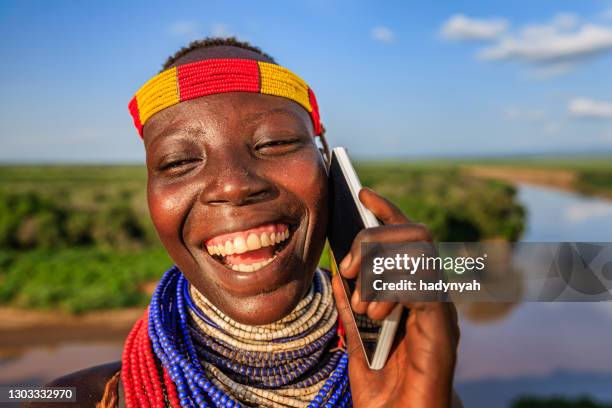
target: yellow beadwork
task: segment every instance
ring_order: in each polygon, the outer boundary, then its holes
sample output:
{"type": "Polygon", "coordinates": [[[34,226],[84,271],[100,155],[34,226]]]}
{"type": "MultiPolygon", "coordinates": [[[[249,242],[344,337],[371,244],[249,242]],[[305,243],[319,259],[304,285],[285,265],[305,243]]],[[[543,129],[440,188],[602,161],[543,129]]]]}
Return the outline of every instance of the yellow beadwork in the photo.
{"type": "Polygon", "coordinates": [[[315,135],[320,135],[322,130],[318,106],[313,92],[303,80],[287,69],[271,63],[239,59],[213,59],[193,62],[168,69],[162,72],[151,79],[137,92],[128,105],[130,113],[141,137],[143,136],[143,127],[150,117],[160,111],[183,101],[214,94],[229,92],[253,92],[291,99],[306,109],[312,119],[315,135]]]}
{"type": "Polygon", "coordinates": [[[263,62],[258,62],[260,71],[261,93],[288,98],[297,102],[305,108],[308,112],[312,112],[312,107],[310,103],[307,84],[301,79],[290,71],[280,66],[274,64],[263,62]]]}
{"type": "MultiPolygon", "coordinates": [[[[315,292],[312,285],[305,299],[299,302],[291,314],[280,321],[250,328],[227,317],[193,286],[189,289],[195,304],[214,324],[202,320],[193,310],[189,311],[193,326],[191,333],[196,340],[195,349],[202,350],[200,344],[206,341],[202,335],[203,333],[238,350],[271,353],[283,353],[300,349],[325,335],[337,322],[337,310],[334,303],[330,279],[319,268],[315,272],[321,284],[321,292],[315,292]],[[275,342],[280,333],[298,338],[285,342],[275,342]],[[309,333],[315,326],[317,329],[309,333]],[[298,336],[308,333],[305,337],[298,336]]],[[[254,385],[243,384],[231,378],[211,362],[203,360],[201,362],[207,377],[215,386],[239,401],[256,406],[291,408],[306,407],[316,397],[329,379],[323,378],[312,384],[301,388],[283,387],[269,389],[254,385]]]]}
{"type": "Polygon", "coordinates": [[[150,117],[161,110],[180,102],[180,98],[177,77],[177,67],[167,70],[156,76],[147,82],[136,94],[141,123],[145,123],[150,117]]]}
{"type": "MultiPolygon", "coordinates": [[[[244,330],[244,325],[224,318],[222,312],[212,305],[209,300],[192,286],[190,289],[195,305],[220,327],[217,328],[201,321],[193,311],[190,312],[196,325],[201,331],[214,338],[218,339],[243,350],[259,352],[275,352],[295,350],[308,344],[324,335],[332,328],[337,319],[337,311],[334,305],[330,282],[321,271],[317,270],[321,280],[325,283],[322,287],[322,293],[314,295],[307,308],[295,309],[300,315],[284,324],[281,330],[276,324],[259,326],[262,331],[256,332],[244,330]],[[276,343],[269,341],[280,337],[297,335],[308,328],[308,321],[321,322],[320,327],[304,337],[300,337],[293,340],[281,343],[276,343]]],[[[198,336],[197,331],[193,335],[198,336]]]]}

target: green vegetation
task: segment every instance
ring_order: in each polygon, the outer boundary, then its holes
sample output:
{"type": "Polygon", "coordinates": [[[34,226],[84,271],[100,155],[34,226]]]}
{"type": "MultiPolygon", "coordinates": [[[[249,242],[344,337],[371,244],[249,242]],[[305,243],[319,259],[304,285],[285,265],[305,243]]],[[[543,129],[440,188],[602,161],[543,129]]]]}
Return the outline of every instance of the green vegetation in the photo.
{"type": "MultiPolygon", "coordinates": [[[[145,286],[159,277],[172,263],[159,243],[149,217],[146,202],[146,170],[141,166],[0,166],[0,304],[28,308],[52,309],[57,308],[75,312],[146,304],[148,296],[145,286]]],[[[455,164],[423,163],[361,163],[357,168],[364,184],[373,188],[392,200],[413,220],[427,224],[437,240],[446,241],[495,239],[516,240],[523,230],[524,211],[516,201],[514,188],[504,183],[474,178],[461,173],[455,164]]],[[[320,263],[328,264],[325,255],[320,263]]]]}
{"type": "Polygon", "coordinates": [[[547,398],[545,399],[533,397],[521,397],[512,404],[510,408],[612,408],[612,404],[600,403],[593,400],[587,397],[571,400],[560,397],[547,398]]]}
{"type": "Polygon", "coordinates": [[[119,308],[148,304],[148,294],[143,287],[146,283],[156,279],[172,264],[163,248],[157,248],[127,252],[88,247],[59,250],[58,251],[36,250],[18,253],[0,253],[0,266],[4,272],[0,272],[0,303],[18,307],[49,309],[57,308],[77,313],[89,310],[119,308]]]}
{"type": "Polygon", "coordinates": [[[22,307],[46,309],[60,308],[72,312],[143,305],[147,303],[148,295],[144,289],[145,284],[158,278],[172,263],[159,243],[148,214],[145,193],[146,173],[143,166],[0,166],[0,287],[0,304],[22,307]]]}
{"type": "Polygon", "coordinates": [[[457,166],[449,165],[432,166],[428,161],[414,163],[363,163],[356,167],[364,186],[370,187],[379,192],[399,206],[412,220],[425,223],[438,241],[473,241],[497,239],[513,241],[520,237],[524,226],[524,210],[515,200],[516,188],[506,183],[480,179],[462,174],[457,166]]]}
{"type": "Polygon", "coordinates": [[[587,193],[593,193],[604,192],[608,195],[612,195],[612,169],[595,169],[591,170],[582,170],[577,173],[577,185],[580,191],[587,193]]]}

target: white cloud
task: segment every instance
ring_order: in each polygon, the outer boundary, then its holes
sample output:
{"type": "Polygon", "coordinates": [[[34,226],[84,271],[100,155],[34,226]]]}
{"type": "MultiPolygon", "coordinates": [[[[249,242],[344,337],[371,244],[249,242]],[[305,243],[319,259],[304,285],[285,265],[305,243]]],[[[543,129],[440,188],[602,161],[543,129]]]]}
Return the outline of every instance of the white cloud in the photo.
{"type": "Polygon", "coordinates": [[[230,37],[234,35],[236,35],[230,30],[229,26],[223,23],[215,23],[211,25],[210,30],[212,36],[219,37],[230,37]]]}
{"type": "Polygon", "coordinates": [[[571,71],[576,67],[577,63],[563,62],[558,63],[553,63],[531,66],[527,73],[527,77],[534,79],[548,79],[560,76],[565,74],[571,71]]]}
{"type": "Polygon", "coordinates": [[[448,19],[443,25],[440,31],[440,35],[444,38],[452,40],[491,40],[497,38],[507,30],[508,26],[508,22],[504,19],[497,18],[483,19],[470,18],[462,14],[457,14],[448,19]]]}
{"type": "Polygon", "coordinates": [[[564,29],[568,30],[576,27],[580,20],[576,14],[570,13],[559,13],[552,19],[551,25],[560,29],[564,29]]]}
{"type": "Polygon", "coordinates": [[[573,117],[592,119],[612,119],[612,103],[605,101],[597,101],[586,98],[574,98],[568,102],[568,111],[573,117]]]}
{"type": "Polygon", "coordinates": [[[567,30],[554,22],[549,25],[528,26],[515,35],[506,36],[493,46],[483,49],[479,54],[480,58],[486,60],[517,60],[530,63],[542,63],[561,64],[575,61],[583,57],[595,55],[612,50],[612,27],[601,26],[592,24],[586,24],[574,29],[567,30]]]}
{"type": "Polygon", "coordinates": [[[198,23],[191,21],[177,21],[173,23],[168,27],[170,33],[177,36],[181,36],[194,37],[198,36],[199,28],[198,23]]]}
{"type": "Polygon", "coordinates": [[[387,27],[383,26],[378,26],[371,29],[370,34],[371,38],[377,41],[384,43],[393,43],[395,40],[395,35],[391,29],[387,27]]]}
{"type": "Polygon", "coordinates": [[[559,13],[547,22],[536,24],[529,24],[513,30],[508,29],[509,23],[500,18],[484,20],[475,19],[459,14],[452,17],[445,22],[441,30],[441,35],[448,39],[468,40],[473,39],[488,40],[489,44],[478,51],[477,58],[486,61],[513,61],[521,63],[528,67],[528,76],[537,79],[544,79],[558,76],[568,73],[589,59],[608,52],[612,52],[612,25],[603,20],[601,15],[589,23],[573,13],[559,13]]]}
{"type": "Polygon", "coordinates": [[[612,216],[612,207],[610,204],[603,202],[596,201],[594,202],[585,202],[572,205],[566,208],[565,213],[565,219],[570,222],[581,222],[595,218],[599,218],[612,216]]]}

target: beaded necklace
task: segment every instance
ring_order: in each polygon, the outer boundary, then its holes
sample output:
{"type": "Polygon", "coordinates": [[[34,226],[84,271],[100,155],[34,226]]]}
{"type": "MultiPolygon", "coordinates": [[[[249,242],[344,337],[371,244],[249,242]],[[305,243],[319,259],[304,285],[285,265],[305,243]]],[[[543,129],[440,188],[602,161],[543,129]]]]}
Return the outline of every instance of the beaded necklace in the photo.
{"type": "Polygon", "coordinates": [[[334,347],[340,331],[329,278],[324,272],[317,270],[310,290],[291,313],[281,320],[267,325],[251,326],[241,324],[226,316],[190,285],[177,268],[173,267],[162,277],[152,298],[148,314],[135,325],[126,342],[121,377],[124,384],[127,407],[200,407],[272,406],[277,407],[346,407],[351,405],[347,366],[348,358],[342,348],[334,347]]]}

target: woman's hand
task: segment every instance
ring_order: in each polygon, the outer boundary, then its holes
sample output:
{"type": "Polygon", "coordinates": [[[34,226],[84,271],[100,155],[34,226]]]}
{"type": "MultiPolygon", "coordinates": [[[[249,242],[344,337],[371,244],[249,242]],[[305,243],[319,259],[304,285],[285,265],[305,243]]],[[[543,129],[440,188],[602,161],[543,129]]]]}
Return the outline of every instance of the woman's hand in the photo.
{"type": "MultiPolygon", "coordinates": [[[[349,358],[349,377],[354,407],[404,407],[417,408],[452,407],[454,398],[452,387],[454,370],[457,356],[456,351],[459,339],[456,309],[452,303],[417,302],[403,304],[411,310],[404,329],[400,329],[389,357],[383,369],[375,371],[369,369],[366,358],[360,345],[357,328],[352,322],[350,306],[346,299],[339,276],[333,276],[333,288],[340,317],[345,325],[349,358]]],[[[394,243],[424,241],[431,241],[431,235],[424,225],[413,223],[395,206],[371,190],[362,188],[359,195],[361,201],[385,225],[361,231],[354,241],[350,252],[340,264],[340,273],[346,278],[356,278],[360,269],[361,255],[360,250],[362,242],[379,242],[394,243]]],[[[392,311],[396,303],[384,302],[361,302],[357,289],[351,301],[355,312],[368,315],[371,319],[382,319],[392,311]]]]}

